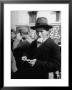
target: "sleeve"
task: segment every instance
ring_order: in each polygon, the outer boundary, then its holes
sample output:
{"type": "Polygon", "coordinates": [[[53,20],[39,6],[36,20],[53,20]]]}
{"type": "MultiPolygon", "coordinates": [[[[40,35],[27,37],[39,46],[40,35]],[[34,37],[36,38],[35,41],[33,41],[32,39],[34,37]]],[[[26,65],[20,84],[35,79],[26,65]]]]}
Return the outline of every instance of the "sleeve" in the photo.
{"type": "Polygon", "coordinates": [[[36,66],[35,64],[36,69],[41,70],[43,72],[54,72],[58,70],[58,67],[56,63],[54,62],[48,61],[50,62],[44,61],[38,61],[37,59],[36,66]]]}
{"type": "Polygon", "coordinates": [[[56,44],[54,44],[51,52],[52,52],[50,59],[51,57],[51,61],[53,61],[55,65],[56,69],[57,70],[61,71],[61,54],[60,47],[56,44]]]}
{"type": "Polygon", "coordinates": [[[23,45],[22,41],[17,39],[16,39],[13,44],[13,50],[15,50],[17,48],[21,48],[23,45]]]}
{"type": "MultiPolygon", "coordinates": [[[[44,72],[53,72],[59,70],[60,72],[61,68],[61,61],[60,48],[56,45],[54,45],[51,50],[50,52],[51,52],[49,57],[48,60],[43,61],[37,60],[35,67],[39,69],[44,70],[44,72]]],[[[47,56],[49,55],[45,55],[47,56]]],[[[46,57],[46,58],[47,58],[48,57],[46,57]]]]}

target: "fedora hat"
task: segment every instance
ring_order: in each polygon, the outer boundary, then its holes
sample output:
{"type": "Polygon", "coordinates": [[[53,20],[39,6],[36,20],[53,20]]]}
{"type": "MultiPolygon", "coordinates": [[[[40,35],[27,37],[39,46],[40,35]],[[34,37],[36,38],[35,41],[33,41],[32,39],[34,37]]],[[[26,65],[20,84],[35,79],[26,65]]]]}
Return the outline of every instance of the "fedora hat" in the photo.
{"type": "Polygon", "coordinates": [[[48,21],[47,18],[43,17],[41,17],[37,19],[35,26],[31,26],[31,29],[36,30],[38,28],[43,28],[48,31],[51,27],[52,29],[52,26],[50,25],[48,25],[48,21]]]}

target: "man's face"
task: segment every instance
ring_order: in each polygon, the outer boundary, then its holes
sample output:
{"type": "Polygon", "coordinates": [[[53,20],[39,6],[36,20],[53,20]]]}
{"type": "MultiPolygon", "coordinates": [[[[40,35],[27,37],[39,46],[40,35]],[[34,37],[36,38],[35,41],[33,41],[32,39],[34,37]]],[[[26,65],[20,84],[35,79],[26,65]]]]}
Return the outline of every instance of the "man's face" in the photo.
{"type": "Polygon", "coordinates": [[[47,37],[48,35],[48,31],[46,31],[46,30],[42,28],[38,28],[37,30],[37,34],[38,38],[43,38],[43,39],[47,37]]]}
{"type": "Polygon", "coordinates": [[[21,31],[22,38],[25,39],[28,37],[29,33],[29,31],[27,27],[23,27],[25,28],[21,31]]]}
{"type": "Polygon", "coordinates": [[[28,32],[22,32],[22,38],[25,39],[28,37],[28,32]]]}

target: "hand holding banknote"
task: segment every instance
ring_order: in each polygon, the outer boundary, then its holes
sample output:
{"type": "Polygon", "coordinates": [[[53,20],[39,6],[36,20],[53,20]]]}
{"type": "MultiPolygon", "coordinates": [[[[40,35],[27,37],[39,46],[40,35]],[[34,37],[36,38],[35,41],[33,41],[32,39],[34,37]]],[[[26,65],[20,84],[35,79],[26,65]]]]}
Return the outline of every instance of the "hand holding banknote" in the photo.
{"type": "Polygon", "coordinates": [[[27,61],[32,67],[34,66],[37,60],[38,59],[27,59],[26,55],[25,57],[24,55],[22,58],[23,61],[27,61]]]}

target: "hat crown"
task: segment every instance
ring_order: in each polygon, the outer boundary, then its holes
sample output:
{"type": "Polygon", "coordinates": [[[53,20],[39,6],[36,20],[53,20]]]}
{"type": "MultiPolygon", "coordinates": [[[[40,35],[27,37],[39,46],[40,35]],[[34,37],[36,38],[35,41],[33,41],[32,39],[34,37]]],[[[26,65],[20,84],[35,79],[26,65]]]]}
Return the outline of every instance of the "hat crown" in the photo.
{"type": "Polygon", "coordinates": [[[51,27],[52,29],[52,26],[50,25],[48,25],[48,21],[47,18],[43,17],[41,17],[37,19],[36,22],[35,26],[32,26],[31,29],[36,30],[38,28],[43,28],[48,31],[51,27]]]}
{"type": "Polygon", "coordinates": [[[47,18],[43,17],[39,18],[38,18],[36,22],[36,25],[48,25],[48,21],[47,18]]]}

